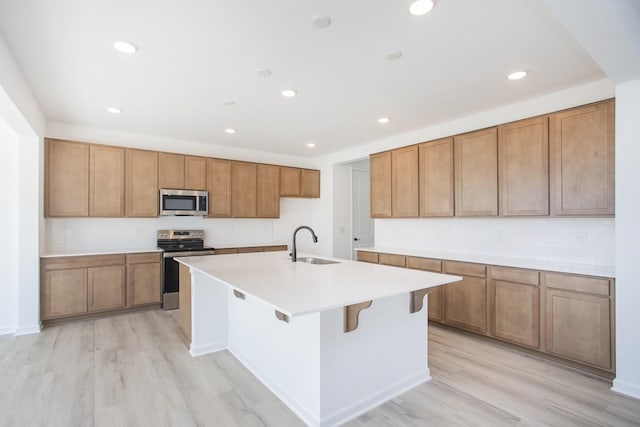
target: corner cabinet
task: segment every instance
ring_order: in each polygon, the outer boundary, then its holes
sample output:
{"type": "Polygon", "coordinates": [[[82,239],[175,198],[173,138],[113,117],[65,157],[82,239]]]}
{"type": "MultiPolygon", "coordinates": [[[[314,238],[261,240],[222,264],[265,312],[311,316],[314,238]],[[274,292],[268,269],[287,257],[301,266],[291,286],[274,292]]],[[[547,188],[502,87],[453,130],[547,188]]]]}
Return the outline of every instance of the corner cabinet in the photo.
{"type": "Polygon", "coordinates": [[[126,149],[125,154],[125,215],[129,217],[157,217],[159,205],[158,200],[159,195],[158,190],[158,152],[133,149],[126,149]]]}
{"type": "Polygon", "coordinates": [[[320,198],[320,170],[305,169],[290,167],[280,167],[279,179],[280,183],[280,188],[279,193],[281,197],[320,198]]]}
{"type": "Polygon", "coordinates": [[[552,213],[556,215],[614,215],[615,171],[614,147],[615,107],[614,100],[608,101],[556,113],[550,116],[550,135],[551,193],[552,213]]]}
{"type": "Polygon", "coordinates": [[[391,151],[370,155],[370,214],[372,218],[388,218],[392,216],[392,156],[391,151]]]}

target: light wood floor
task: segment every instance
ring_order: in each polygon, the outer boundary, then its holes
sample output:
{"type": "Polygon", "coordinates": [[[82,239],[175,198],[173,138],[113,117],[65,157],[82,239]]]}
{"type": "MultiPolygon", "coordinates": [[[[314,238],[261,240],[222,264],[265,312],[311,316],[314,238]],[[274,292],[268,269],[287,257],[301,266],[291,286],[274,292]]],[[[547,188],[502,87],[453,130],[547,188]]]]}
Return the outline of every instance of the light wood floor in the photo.
{"type": "MultiPolygon", "coordinates": [[[[40,334],[18,337],[0,336],[0,426],[303,426],[302,422],[227,351],[192,359],[176,334],[176,313],[152,310],[49,327],[40,334]]],[[[438,327],[431,327],[429,349],[432,380],[373,410],[347,424],[352,427],[473,425],[477,426],[548,425],[561,426],[640,425],[640,401],[613,394],[608,383],[481,339],[438,327]]]]}

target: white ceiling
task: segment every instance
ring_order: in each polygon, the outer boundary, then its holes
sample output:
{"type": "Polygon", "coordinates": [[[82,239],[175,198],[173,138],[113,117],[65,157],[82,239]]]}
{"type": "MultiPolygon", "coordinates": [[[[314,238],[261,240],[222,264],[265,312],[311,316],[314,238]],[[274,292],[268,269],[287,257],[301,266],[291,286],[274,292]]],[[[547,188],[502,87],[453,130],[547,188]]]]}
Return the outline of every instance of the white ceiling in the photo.
{"type": "Polygon", "coordinates": [[[0,0],[0,29],[49,121],[75,124],[302,156],[321,155],[606,77],[603,72],[540,0],[439,0],[431,13],[419,18],[408,13],[409,0],[207,0],[0,0]],[[111,47],[115,40],[129,40],[140,48],[135,55],[124,55],[111,47]],[[326,29],[311,26],[313,16],[328,15],[333,23],[326,29]],[[529,70],[529,77],[519,81],[508,81],[505,74],[521,69],[529,70]],[[402,57],[395,61],[385,60],[385,52],[402,50],[402,57]],[[294,88],[299,95],[291,99],[280,96],[281,89],[294,88]],[[255,70],[261,66],[273,70],[270,77],[257,76],[255,70]],[[105,106],[122,107],[121,115],[107,114],[105,106]],[[382,115],[392,119],[386,126],[376,122],[382,115]],[[223,133],[229,127],[239,130],[234,136],[223,133]],[[233,107],[223,106],[223,99],[236,101],[233,107]],[[307,141],[318,144],[314,151],[306,148],[307,141]]]}

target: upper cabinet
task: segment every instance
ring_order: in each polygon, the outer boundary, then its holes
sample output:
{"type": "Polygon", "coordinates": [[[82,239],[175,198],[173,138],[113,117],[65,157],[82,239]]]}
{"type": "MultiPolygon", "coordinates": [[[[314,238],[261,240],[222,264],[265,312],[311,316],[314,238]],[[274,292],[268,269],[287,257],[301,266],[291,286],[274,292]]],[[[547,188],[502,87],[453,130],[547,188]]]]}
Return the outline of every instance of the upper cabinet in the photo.
{"type": "Polygon", "coordinates": [[[453,138],[447,138],[422,144],[419,147],[419,196],[420,216],[427,217],[454,216],[454,169],[453,138]]]}
{"type": "Polygon", "coordinates": [[[207,165],[205,157],[187,156],[181,154],[165,153],[159,153],[159,188],[185,189],[194,190],[205,190],[207,185],[206,178],[207,165]]]}
{"type": "Polygon", "coordinates": [[[120,147],[116,147],[96,145],[90,145],[89,168],[90,175],[89,184],[89,215],[96,217],[122,217],[125,213],[125,149],[120,147]]]}
{"type": "Polygon", "coordinates": [[[87,217],[89,212],[89,145],[61,140],[46,140],[45,147],[45,176],[45,215],[53,217],[87,217]]]}
{"type": "Polygon", "coordinates": [[[209,194],[209,217],[231,217],[232,213],[232,206],[231,202],[232,198],[232,162],[228,160],[216,159],[211,158],[207,160],[207,190],[209,194]]]}
{"type": "Polygon", "coordinates": [[[305,169],[290,167],[279,167],[279,176],[280,188],[279,192],[281,197],[320,198],[320,170],[305,169]]]}
{"type": "Polygon", "coordinates": [[[279,167],[274,165],[258,164],[257,169],[257,216],[261,218],[279,218],[280,214],[280,188],[279,184],[280,172],[279,167]]]}
{"type": "Polygon", "coordinates": [[[500,196],[500,214],[504,216],[549,215],[548,121],[548,117],[544,116],[506,124],[499,127],[499,150],[500,178],[499,182],[500,196]]]}
{"type": "Polygon", "coordinates": [[[125,154],[125,215],[131,217],[158,217],[158,152],[133,149],[126,149],[125,154]]]}
{"type": "Polygon", "coordinates": [[[232,164],[232,216],[238,218],[253,218],[257,217],[257,164],[253,163],[241,162],[234,161],[232,164]]]}
{"type": "Polygon", "coordinates": [[[394,150],[391,153],[391,183],[392,217],[417,217],[419,213],[419,205],[418,200],[419,196],[418,185],[418,145],[394,150]]]}
{"type": "Polygon", "coordinates": [[[608,101],[556,113],[550,116],[550,159],[551,199],[552,213],[556,215],[614,215],[614,108],[614,101],[608,101]]]}
{"type": "Polygon", "coordinates": [[[392,212],[391,203],[392,182],[391,177],[392,175],[391,152],[387,152],[379,153],[370,155],[370,214],[372,218],[386,218],[391,217],[392,212]]]}
{"type": "Polygon", "coordinates": [[[477,131],[454,137],[455,169],[455,196],[456,216],[494,216],[498,214],[498,165],[497,128],[490,128],[483,130],[477,131]]]}

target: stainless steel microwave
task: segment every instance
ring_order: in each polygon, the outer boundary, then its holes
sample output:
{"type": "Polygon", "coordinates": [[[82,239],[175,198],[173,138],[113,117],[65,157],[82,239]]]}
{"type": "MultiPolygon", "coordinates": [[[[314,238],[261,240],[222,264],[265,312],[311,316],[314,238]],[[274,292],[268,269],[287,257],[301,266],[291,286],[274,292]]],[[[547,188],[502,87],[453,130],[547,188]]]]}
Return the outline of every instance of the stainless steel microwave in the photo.
{"type": "Polygon", "coordinates": [[[160,189],[159,210],[161,216],[204,216],[208,215],[208,192],[204,191],[169,189],[160,189]]]}

